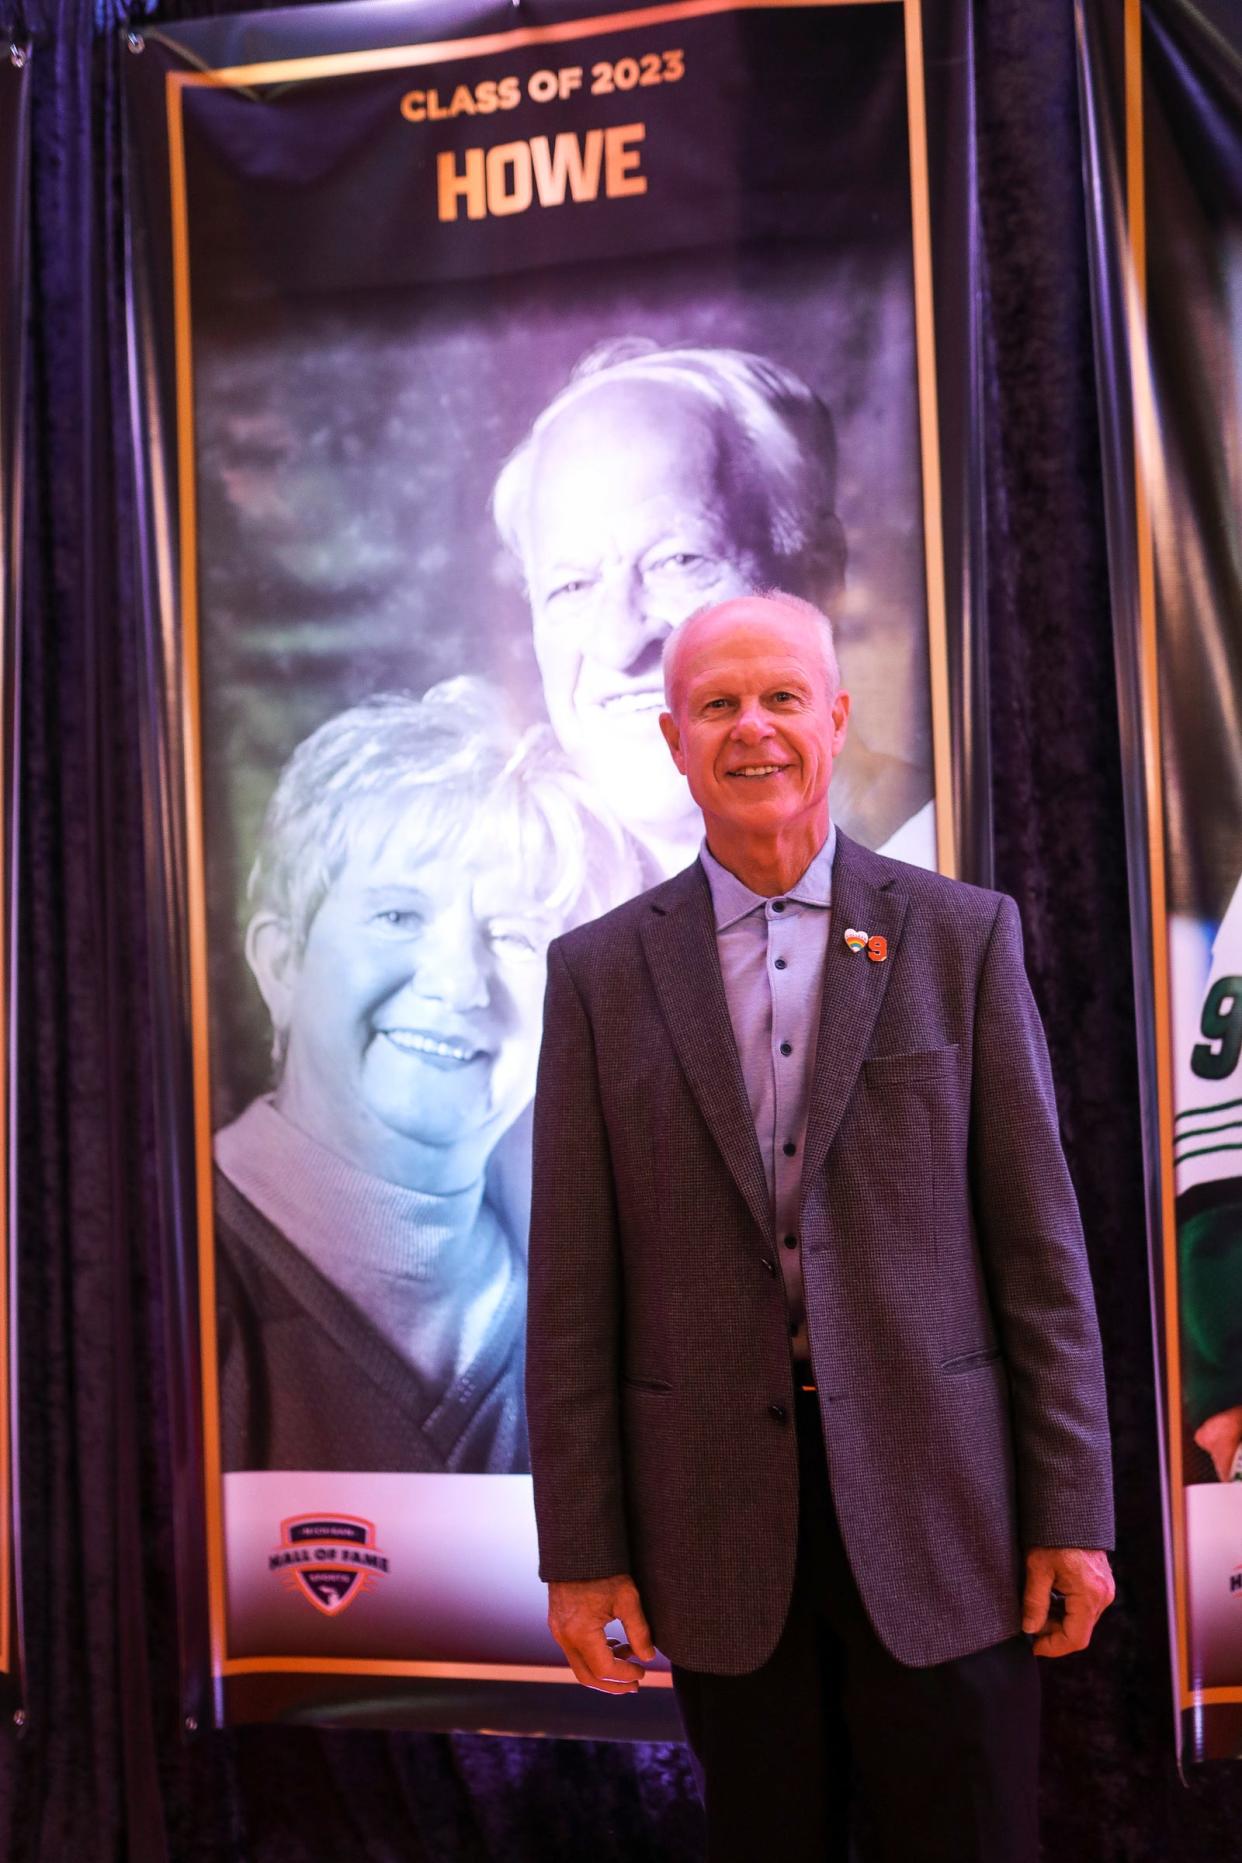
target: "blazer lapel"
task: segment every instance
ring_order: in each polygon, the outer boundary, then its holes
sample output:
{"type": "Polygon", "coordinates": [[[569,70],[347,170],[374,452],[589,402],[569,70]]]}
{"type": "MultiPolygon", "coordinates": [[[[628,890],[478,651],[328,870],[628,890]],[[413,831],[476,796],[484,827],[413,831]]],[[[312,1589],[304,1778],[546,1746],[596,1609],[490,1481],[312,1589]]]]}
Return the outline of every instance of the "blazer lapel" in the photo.
{"type": "Polygon", "coordinates": [[[823,974],[822,995],[802,1172],[803,1196],[821,1166],[839,1126],[855,1084],[891,974],[907,905],[906,896],[894,889],[895,872],[881,859],[839,833],[833,868],[831,927],[823,974]],[[874,963],[865,951],[852,951],[843,940],[848,928],[887,938],[886,960],[874,963]]]}
{"type": "Polygon", "coordinates": [[[692,1091],[725,1162],[765,1238],[770,1235],[772,1219],[768,1187],[736,1047],[720,969],[710,890],[698,862],[663,888],[641,930],[645,954],[669,1035],[692,1091]]]}

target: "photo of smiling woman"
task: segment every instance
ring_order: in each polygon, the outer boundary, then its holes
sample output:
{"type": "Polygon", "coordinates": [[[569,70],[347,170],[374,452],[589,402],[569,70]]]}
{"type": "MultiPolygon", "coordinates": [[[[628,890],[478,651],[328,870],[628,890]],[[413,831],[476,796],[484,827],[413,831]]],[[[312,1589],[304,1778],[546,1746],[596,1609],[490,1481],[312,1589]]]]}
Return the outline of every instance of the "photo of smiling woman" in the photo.
{"type": "Polygon", "coordinates": [[[271,1020],[274,1086],[217,1133],[214,1145],[219,1377],[223,1468],[509,1473],[528,1470],[522,1394],[526,1223],[506,1206],[488,1163],[533,1096],[547,945],[553,937],[635,892],[638,872],[627,840],[592,799],[544,725],[517,732],[497,688],[464,676],[437,684],[422,697],[384,693],[333,716],[300,744],[282,770],[264,820],[251,877],[246,956],[271,1020]]]}

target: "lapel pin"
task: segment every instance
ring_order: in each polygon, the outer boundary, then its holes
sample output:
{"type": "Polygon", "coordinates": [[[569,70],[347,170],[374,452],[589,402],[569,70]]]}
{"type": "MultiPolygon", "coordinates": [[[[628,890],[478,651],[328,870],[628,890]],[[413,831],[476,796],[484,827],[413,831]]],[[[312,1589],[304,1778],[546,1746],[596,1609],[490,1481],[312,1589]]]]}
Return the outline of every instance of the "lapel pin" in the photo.
{"type": "Polygon", "coordinates": [[[844,933],[844,942],[851,951],[856,953],[864,948],[868,942],[868,935],[864,932],[853,929],[847,929],[844,933]]]}
{"type": "Polygon", "coordinates": [[[875,963],[883,963],[886,959],[888,954],[887,939],[881,935],[873,935],[867,939],[866,947],[869,960],[875,963]]]}

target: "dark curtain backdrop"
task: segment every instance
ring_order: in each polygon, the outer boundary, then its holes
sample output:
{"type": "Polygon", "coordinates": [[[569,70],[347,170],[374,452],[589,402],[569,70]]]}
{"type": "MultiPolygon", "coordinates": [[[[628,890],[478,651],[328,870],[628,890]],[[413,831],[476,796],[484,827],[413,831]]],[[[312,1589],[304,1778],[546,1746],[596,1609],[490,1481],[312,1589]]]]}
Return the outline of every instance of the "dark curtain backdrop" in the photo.
{"type": "MultiPolygon", "coordinates": [[[[6,1857],[63,1863],[100,1859],[469,1860],[528,1863],[695,1856],[699,1826],[682,1749],[253,1728],[183,1739],[178,1706],[162,1298],[159,1280],[140,775],[137,760],[138,646],[127,457],[120,219],[116,0],[30,0],[11,25],[34,39],[32,264],[20,944],[21,1377],[28,1717],[23,1731],[0,1731],[0,1844],[6,1857]]],[[[1242,1829],[1242,1770],[1179,1784],[1173,1767],[1121,807],[1069,0],[979,0],[980,173],[988,268],[992,736],[999,882],[1020,900],[1033,979],[1049,1026],[1070,1160],[1084,1205],[1110,1366],[1120,1507],[1119,1598],[1089,1657],[1046,1666],[1046,1850],[1066,1863],[1237,1857],[1242,1829]]]]}

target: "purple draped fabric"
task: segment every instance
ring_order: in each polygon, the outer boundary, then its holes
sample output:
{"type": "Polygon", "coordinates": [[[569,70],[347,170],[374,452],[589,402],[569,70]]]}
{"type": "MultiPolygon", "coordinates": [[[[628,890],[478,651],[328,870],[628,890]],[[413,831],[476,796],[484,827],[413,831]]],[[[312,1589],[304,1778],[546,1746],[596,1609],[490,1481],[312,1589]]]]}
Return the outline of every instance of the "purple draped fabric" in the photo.
{"type": "MultiPolygon", "coordinates": [[[[0,1849],[33,1863],[222,1858],[527,1863],[691,1858],[701,1827],[682,1748],[256,1728],[184,1738],[179,1722],[163,1317],[158,1261],[141,783],[137,759],[138,647],[124,371],[117,9],[111,0],[31,0],[10,24],[35,38],[21,871],[21,1426],[28,1647],[28,1723],[21,1737],[0,1735],[0,1849]]],[[[1089,1659],[1048,1666],[1044,1810],[1048,1853],[1069,1859],[1232,1858],[1242,1823],[1242,1772],[1178,1786],[1172,1765],[1120,782],[1091,352],[1070,6],[1039,0],[979,0],[979,161],[988,263],[990,637],[998,881],[1020,899],[1029,965],[1049,1028],[1067,1142],[1093,1254],[1112,1390],[1120,1509],[1119,1598],[1089,1659]]]]}

